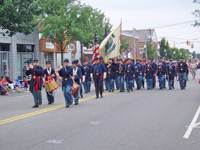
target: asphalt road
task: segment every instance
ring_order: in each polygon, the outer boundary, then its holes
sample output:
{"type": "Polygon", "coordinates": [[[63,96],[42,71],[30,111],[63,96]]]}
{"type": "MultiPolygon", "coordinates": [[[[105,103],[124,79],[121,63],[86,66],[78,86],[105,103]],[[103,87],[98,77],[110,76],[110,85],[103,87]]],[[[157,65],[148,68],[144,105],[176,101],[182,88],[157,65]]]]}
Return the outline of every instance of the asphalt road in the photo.
{"type": "MultiPolygon", "coordinates": [[[[148,91],[144,89],[137,91],[121,93],[117,92],[111,94],[106,92],[103,99],[94,99],[94,89],[90,93],[85,95],[78,106],[73,105],[69,108],[64,108],[64,98],[60,88],[57,92],[55,104],[51,105],[47,105],[46,96],[43,89],[43,105],[36,109],[31,108],[33,104],[33,99],[31,93],[15,93],[8,96],[0,96],[0,150],[200,150],[200,127],[192,128],[188,138],[183,137],[192,121],[196,115],[196,123],[200,122],[199,114],[195,115],[200,104],[199,93],[200,86],[197,79],[192,80],[190,75],[186,90],[180,90],[178,82],[175,82],[175,90],[158,90],[158,82],[156,89],[148,91]]],[[[197,74],[197,78],[200,76],[200,70],[197,74]]]]}

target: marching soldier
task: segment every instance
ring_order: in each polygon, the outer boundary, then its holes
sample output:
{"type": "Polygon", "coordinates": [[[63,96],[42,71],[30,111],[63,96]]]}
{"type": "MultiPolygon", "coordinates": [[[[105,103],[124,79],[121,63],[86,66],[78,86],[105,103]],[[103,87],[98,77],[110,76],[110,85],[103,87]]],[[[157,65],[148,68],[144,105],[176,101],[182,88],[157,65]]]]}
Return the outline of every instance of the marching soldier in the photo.
{"type": "Polygon", "coordinates": [[[110,91],[114,92],[114,84],[115,78],[116,66],[113,62],[112,58],[110,58],[108,64],[106,64],[107,75],[106,76],[106,81],[109,93],[110,92],[112,92],[110,91]]]}
{"type": "Polygon", "coordinates": [[[73,103],[72,92],[71,93],[72,89],[73,83],[72,77],[73,75],[73,68],[69,66],[69,59],[65,59],[64,62],[64,67],[60,66],[59,71],[59,77],[60,75],[63,79],[62,85],[63,89],[64,99],[65,97],[66,108],[69,108],[72,103],[73,103]]]}
{"type": "Polygon", "coordinates": [[[91,84],[90,71],[91,67],[92,66],[88,65],[88,60],[85,60],[85,64],[83,66],[83,71],[84,69],[83,74],[83,81],[85,93],[91,92],[90,91],[91,84]]]}
{"type": "MultiPolygon", "coordinates": [[[[80,65],[80,63],[78,59],[75,61],[77,62],[77,66],[81,69],[81,74],[83,75],[84,70],[83,69],[82,65],[80,65]]],[[[81,77],[80,90],[79,88],[81,98],[83,98],[82,87],[82,75],[81,77]]]]}
{"type": "Polygon", "coordinates": [[[165,85],[164,81],[165,83],[166,73],[166,69],[164,65],[160,59],[159,62],[157,69],[157,74],[159,81],[159,88],[161,91],[164,87],[164,83],[165,85]]]}
{"type": "Polygon", "coordinates": [[[106,69],[104,65],[105,64],[103,64],[99,62],[99,58],[97,57],[95,57],[95,62],[92,66],[90,72],[91,81],[94,82],[96,94],[96,98],[99,98],[99,91],[102,99],[103,97],[103,81],[106,77],[106,69]]]}
{"type": "Polygon", "coordinates": [[[145,81],[144,76],[145,64],[141,61],[143,60],[140,60],[140,62],[143,68],[142,77],[142,86],[144,89],[144,79],[145,81]]]}
{"type": "Polygon", "coordinates": [[[125,78],[126,84],[127,92],[133,91],[133,87],[134,81],[133,81],[135,74],[135,69],[133,64],[132,64],[130,59],[127,59],[127,63],[125,69],[126,67],[126,72],[125,70],[126,74],[125,78]]]}
{"type": "Polygon", "coordinates": [[[179,77],[179,81],[181,89],[181,90],[185,89],[187,80],[186,77],[186,76],[188,73],[188,67],[186,63],[184,62],[182,57],[181,56],[180,61],[177,66],[177,74],[179,77]]]}
{"type": "Polygon", "coordinates": [[[140,63],[140,61],[138,58],[136,61],[135,70],[136,74],[135,72],[135,78],[137,86],[137,90],[140,90],[141,89],[143,74],[142,76],[143,72],[143,67],[140,63]]]}
{"type": "MultiPolygon", "coordinates": [[[[52,67],[51,69],[51,62],[50,61],[46,61],[46,65],[47,67],[48,68],[44,69],[42,76],[43,78],[43,82],[47,81],[53,78],[56,79],[56,76],[55,71],[52,67]]],[[[49,105],[54,103],[54,99],[53,92],[49,93],[48,92],[46,88],[46,92],[48,103],[49,105]]]]}
{"type": "Polygon", "coordinates": [[[125,74],[124,76],[125,70],[125,64],[124,66],[123,61],[121,58],[118,66],[119,80],[119,86],[120,92],[124,92],[125,90],[124,86],[124,82],[125,74]]]}
{"type": "Polygon", "coordinates": [[[149,90],[153,88],[153,81],[156,71],[156,69],[155,71],[151,62],[151,58],[148,58],[148,63],[145,64],[144,76],[145,76],[147,83],[147,90],[149,90]]]}
{"type": "MultiPolygon", "coordinates": [[[[72,62],[73,68],[73,75],[72,79],[79,85],[81,85],[81,82],[82,72],[80,67],[78,67],[78,61],[76,60],[72,62]]],[[[73,96],[75,101],[75,105],[78,105],[79,101],[79,91],[74,95],[73,96]]]]}
{"type": "Polygon", "coordinates": [[[120,59],[118,57],[116,62],[115,66],[116,64],[116,68],[115,71],[116,69],[115,77],[116,89],[119,90],[120,86],[118,85],[120,85],[119,81],[120,83],[119,77],[120,79],[119,75],[119,71],[118,68],[120,63],[120,59]]]}
{"type": "Polygon", "coordinates": [[[42,105],[42,95],[41,93],[43,81],[42,78],[43,68],[40,66],[37,65],[39,64],[37,59],[36,58],[33,62],[33,65],[28,65],[26,73],[27,77],[29,75],[31,75],[30,88],[30,90],[33,96],[35,104],[32,108],[36,108],[40,106],[38,105],[42,105]]]}
{"type": "MultiPolygon", "coordinates": [[[[162,61],[163,66],[164,64],[165,70],[167,68],[167,64],[165,63],[163,59],[165,58],[161,56],[160,57],[160,61],[162,61]]],[[[166,77],[164,80],[164,88],[166,88],[166,77]]],[[[164,71],[167,72],[167,70],[164,71]]]]}
{"type": "MultiPolygon", "coordinates": [[[[156,86],[156,72],[153,79],[153,90],[156,86]]],[[[157,70],[157,64],[155,63],[153,58],[152,57],[152,62],[154,70],[157,70]]]]}
{"type": "Polygon", "coordinates": [[[172,62],[172,59],[171,61],[170,59],[169,64],[167,67],[167,73],[169,86],[169,90],[172,90],[172,87],[174,90],[174,77],[176,76],[176,72],[175,67],[172,62]]]}

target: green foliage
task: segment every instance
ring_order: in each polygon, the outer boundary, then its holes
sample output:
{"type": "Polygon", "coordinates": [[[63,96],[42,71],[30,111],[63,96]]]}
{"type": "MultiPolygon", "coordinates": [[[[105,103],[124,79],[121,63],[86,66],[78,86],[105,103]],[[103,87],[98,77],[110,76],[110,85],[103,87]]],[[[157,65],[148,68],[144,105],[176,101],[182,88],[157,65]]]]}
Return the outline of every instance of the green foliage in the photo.
{"type": "Polygon", "coordinates": [[[152,46],[152,43],[151,42],[147,42],[147,57],[154,58],[155,60],[156,56],[156,48],[152,46]]]}
{"type": "Polygon", "coordinates": [[[165,54],[165,49],[167,53],[169,53],[169,49],[170,49],[168,41],[166,46],[165,44],[165,38],[162,38],[160,46],[160,51],[159,49],[160,53],[160,56],[163,56],[164,58],[165,54]]]}
{"type": "Polygon", "coordinates": [[[121,40],[121,52],[123,52],[129,49],[131,49],[130,45],[130,41],[134,40],[132,39],[134,38],[124,38],[122,39],[121,40]]]}
{"type": "Polygon", "coordinates": [[[102,13],[96,9],[94,9],[90,6],[85,4],[82,5],[79,1],[75,0],[40,0],[41,8],[42,6],[44,13],[39,17],[44,20],[41,24],[41,28],[42,28],[41,32],[43,33],[43,37],[50,36],[50,42],[54,43],[61,52],[61,60],[63,63],[63,57],[62,56],[65,49],[67,45],[73,41],[83,41],[81,42],[85,45],[84,46],[88,47],[94,43],[95,29],[95,23],[96,23],[99,41],[101,42],[102,41],[104,37],[105,23],[105,19],[106,19],[107,24],[108,28],[108,33],[112,27],[109,22],[110,22],[110,20],[105,18],[104,12],[102,13]]]}
{"type": "MultiPolygon", "coordinates": [[[[198,18],[200,18],[200,10],[199,9],[195,9],[197,10],[194,10],[193,15],[198,18]]],[[[200,22],[196,21],[195,22],[194,26],[200,26],[200,22]]],[[[195,0],[192,2],[199,4],[200,4],[200,0],[195,0]]]]}
{"type": "Polygon", "coordinates": [[[1,0],[0,3],[0,27],[1,29],[5,29],[5,32],[1,33],[5,36],[5,35],[12,36],[16,34],[18,32],[27,35],[31,33],[36,30],[38,25],[37,16],[41,14],[42,10],[39,6],[38,0],[1,0]]]}

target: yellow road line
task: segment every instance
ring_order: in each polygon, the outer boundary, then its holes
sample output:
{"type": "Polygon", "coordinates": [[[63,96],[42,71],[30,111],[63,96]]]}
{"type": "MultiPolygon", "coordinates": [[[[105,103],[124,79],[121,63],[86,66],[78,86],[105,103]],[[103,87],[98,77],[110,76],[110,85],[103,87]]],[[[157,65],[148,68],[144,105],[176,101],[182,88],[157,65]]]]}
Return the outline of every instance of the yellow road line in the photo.
{"type": "MultiPolygon", "coordinates": [[[[48,108],[47,108],[40,110],[25,114],[10,118],[3,120],[0,121],[0,125],[15,121],[26,118],[40,114],[54,110],[61,108],[65,106],[65,104],[61,104],[56,106],[55,106],[48,108]]],[[[92,97],[85,98],[81,100],[78,101],[81,102],[82,102],[90,100],[95,98],[95,96],[90,96],[92,97]]],[[[104,93],[103,95],[105,96],[106,95],[113,94],[111,93],[104,93]]],[[[118,90],[113,93],[120,91],[118,90]]]]}

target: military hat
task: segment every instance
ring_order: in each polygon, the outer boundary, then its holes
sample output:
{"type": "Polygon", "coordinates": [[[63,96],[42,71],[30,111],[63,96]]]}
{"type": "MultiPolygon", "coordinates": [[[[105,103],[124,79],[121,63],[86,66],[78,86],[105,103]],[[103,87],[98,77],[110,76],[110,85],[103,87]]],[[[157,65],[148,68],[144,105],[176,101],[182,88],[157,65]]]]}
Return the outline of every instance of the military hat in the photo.
{"type": "Polygon", "coordinates": [[[140,59],[136,59],[136,61],[140,61],[140,59]]]}
{"type": "Polygon", "coordinates": [[[159,62],[162,62],[160,59],[159,62]]]}
{"type": "Polygon", "coordinates": [[[172,62],[172,59],[168,60],[171,62],[172,62]]]}
{"type": "Polygon", "coordinates": [[[52,63],[48,60],[47,62],[46,60],[46,64],[50,64],[52,63]]]}
{"type": "Polygon", "coordinates": [[[98,60],[98,57],[95,57],[94,60],[98,60]]]}
{"type": "Polygon", "coordinates": [[[65,62],[69,62],[69,59],[66,58],[64,61],[65,62]]]}
{"type": "Polygon", "coordinates": [[[150,56],[148,59],[149,60],[151,60],[150,56]]]}
{"type": "Polygon", "coordinates": [[[180,57],[180,59],[183,59],[183,57],[180,57]]]}
{"type": "Polygon", "coordinates": [[[160,55],[160,59],[163,59],[162,55],[161,57],[160,55]]]}
{"type": "Polygon", "coordinates": [[[73,64],[77,64],[77,60],[75,60],[71,63],[73,64]]]}
{"type": "Polygon", "coordinates": [[[120,61],[120,58],[117,58],[117,61],[120,61]]]}
{"type": "Polygon", "coordinates": [[[38,59],[34,59],[33,62],[38,62],[38,59]]]}
{"type": "Polygon", "coordinates": [[[88,62],[87,58],[85,61],[84,59],[84,62],[88,62]]]}

